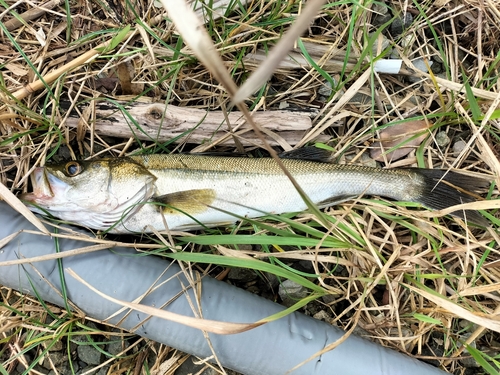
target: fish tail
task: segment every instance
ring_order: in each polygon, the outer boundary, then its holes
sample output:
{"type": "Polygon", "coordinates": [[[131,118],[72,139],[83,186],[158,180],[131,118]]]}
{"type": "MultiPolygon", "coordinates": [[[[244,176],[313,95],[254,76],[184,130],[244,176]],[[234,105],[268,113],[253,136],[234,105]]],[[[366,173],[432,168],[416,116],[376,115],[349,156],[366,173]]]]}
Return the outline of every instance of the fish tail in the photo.
{"type": "MultiPolygon", "coordinates": [[[[432,169],[413,169],[411,170],[424,178],[422,194],[417,201],[425,206],[435,210],[445,209],[455,205],[478,201],[479,197],[473,193],[488,185],[488,182],[482,179],[448,170],[432,169]]],[[[476,210],[459,210],[451,213],[451,215],[461,218],[475,224],[485,227],[489,226],[489,222],[476,210]]]]}

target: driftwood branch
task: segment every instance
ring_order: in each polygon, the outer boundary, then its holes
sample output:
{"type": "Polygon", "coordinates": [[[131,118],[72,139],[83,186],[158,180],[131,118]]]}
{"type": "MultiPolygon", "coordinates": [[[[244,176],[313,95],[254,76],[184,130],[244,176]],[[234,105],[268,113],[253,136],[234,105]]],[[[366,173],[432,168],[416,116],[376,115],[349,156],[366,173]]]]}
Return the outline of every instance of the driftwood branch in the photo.
{"type": "MultiPolygon", "coordinates": [[[[219,144],[234,144],[234,136],[245,146],[254,145],[260,145],[260,142],[248,124],[239,112],[232,112],[228,114],[229,127],[222,111],[209,111],[185,107],[179,107],[159,103],[125,102],[119,103],[122,109],[107,102],[96,102],[94,107],[95,113],[92,120],[84,121],[75,110],[64,120],[67,126],[83,131],[94,131],[98,134],[124,138],[136,137],[141,140],[152,140],[162,142],[172,140],[176,143],[187,143],[202,144],[208,142],[212,145],[219,144]]],[[[312,128],[311,113],[283,111],[265,111],[253,113],[254,118],[264,129],[268,142],[272,145],[279,145],[287,149],[300,142],[305,133],[312,128]]],[[[327,136],[320,136],[317,141],[326,141],[327,136]]],[[[85,107],[80,107],[78,112],[85,113],[85,107]]]]}

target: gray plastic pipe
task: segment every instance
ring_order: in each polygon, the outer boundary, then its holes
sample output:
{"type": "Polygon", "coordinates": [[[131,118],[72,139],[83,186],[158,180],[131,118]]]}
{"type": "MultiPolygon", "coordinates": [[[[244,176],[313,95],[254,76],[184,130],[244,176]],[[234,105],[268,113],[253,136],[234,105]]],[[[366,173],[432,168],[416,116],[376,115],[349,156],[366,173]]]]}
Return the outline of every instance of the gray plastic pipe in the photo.
{"type": "MultiPolygon", "coordinates": [[[[345,332],[326,323],[296,312],[274,322],[269,323],[244,333],[229,335],[208,334],[221,365],[247,375],[286,375],[288,371],[342,336],[345,332]]],[[[132,257],[134,250],[122,248],[62,258],[63,267],[72,269],[85,280],[101,291],[118,299],[132,301],[146,292],[159,276],[167,269],[156,284],[169,280],[143,299],[140,303],[158,307],[171,300],[167,310],[184,315],[193,316],[186,294],[182,294],[183,286],[190,285],[178,266],[156,256],[132,257]]],[[[342,375],[443,375],[445,372],[410,357],[352,335],[335,349],[314,359],[291,373],[295,375],[337,374],[342,375]]],[[[212,278],[206,277],[202,281],[201,304],[204,318],[222,321],[243,323],[254,322],[283,310],[282,306],[212,278]]],[[[126,317],[120,325],[124,330],[131,330],[138,325],[134,333],[202,358],[210,357],[212,353],[202,331],[155,317],[146,321],[147,315],[134,311],[126,317]]],[[[47,282],[61,290],[61,281],[56,260],[51,260],[29,264],[0,267],[0,284],[33,295],[33,290],[28,277],[42,299],[63,307],[64,302],[47,282]]],[[[89,316],[104,321],[122,307],[99,296],[65,272],[64,276],[69,299],[89,316]]],[[[22,232],[0,250],[0,262],[55,253],[55,244],[52,238],[22,232]]],[[[0,241],[12,233],[25,229],[35,229],[23,217],[4,203],[0,201],[0,241]]],[[[61,251],[80,248],[89,244],[73,240],[58,239],[61,251]]],[[[108,321],[115,324],[123,317],[123,313],[108,321]]],[[[188,291],[191,301],[195,301],[193,291],[188,291]]]]}

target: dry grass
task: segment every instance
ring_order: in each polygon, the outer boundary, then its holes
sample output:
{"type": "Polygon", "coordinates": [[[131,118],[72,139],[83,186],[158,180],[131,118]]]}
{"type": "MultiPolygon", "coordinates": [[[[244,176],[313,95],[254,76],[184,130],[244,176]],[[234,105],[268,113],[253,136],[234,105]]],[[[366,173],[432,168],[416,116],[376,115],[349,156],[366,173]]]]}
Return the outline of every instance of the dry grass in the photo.
{"type": "MultiPolygon", "coordinates": [[[[429,122],[426,140],[401,160],[382,162],[387,167],[418,166],[432,168],[453,168],[485,176],[493,182],[485,195],[490,201],[477,203],[475,207],[489,209],[487,216],[492,226],[484,231],[450,218],[378,200],[359,200],[326,210],[327,214],[340,220],[334,224],[311,215],[302,215],[295,222],[325,228],[325,237],[344,240],[352,245],[345,249],[303,248],[299,251],[268,253],[249,251],[242,253],[257,258],[310,260],[324,291],[340,291],[333,301],[319,304],[332,316],[331,322],[347,328],[354,322],[382,344],[424,359],[432,359],[449,372],[463,374],[464,343],[474,344],[482,355],[498,355],[499,331],[499,219],[495,217],[499,185],[500,95],[500,9],[495,1],[439,1],[440,5],[387,1],[395,15],[411,14],[414,20],[398,35],[377,4],[332,3],[318,13],[302,35],[308,54],[297,44],[287,63],[278,65],[274,75],[244,102],[252,110],[287,108],[312,112],[314,129],[304,134],[299,146],[314,141],[319,134],[328,134],[340,160],[363,160],[387,124],[416,116],[429,122]],[[405,63],[399,75],[377,74],[370,69],[370,60],[389,56],[382,35],[405,63]],[[433,64],[431,73],[422,73],[412,69],[415,58],[433,64]],[[466,142],[464,149],[455,152],[453,147],[460,139],[466,142]],[[336,264],[342,265],[342,272],[329,273],[336,264]],[[451,140],[446,144],[439,140],[443,133],[451,140]],[[337,85],[330,95],[327,86],[337,85]]],[[[200,64],[169,22],[163,19],[164,10],[153,3],[137,1],[135,9],[106,9],[106,2],[51,2],[54,8],[23,24],[4,24],[0,49],[0,97],[0,181],[14,193],[28,191],[28,173],[49,159],[61,157],[86,158],[101,155],[121,155],[139,149],[161,152],[210,149],[218,142],[201,145],[148,141],[138,144],[135,138],[117,139],[97,134],[95,99],[128,101],[143,98],[184,107],[226,111],[231,105],[231,95],[215,78],[219,75],[200,64]],[[80,112],[81,120],[76,130],[65,123],[71,109],[80,112]],[[117,35],[117,30],[128,24],[132,27],[117,35]]],[[[204,8],[210,37],[236,85],[245,82],[261,63],[251,62],[278,41],[302,9],[301,2],[262,1],[235,7],[219,20],[204,8]]],[[[32,332],[54,333],[54,328],[44,323],[50,308],[55,315],[64,315],[64,311],[18,295],[15,291],[2,289],[3,302],[0,306],[0,356],[10,369],[25,361],[22,356],[8,362],[30,344],[39,356],[43,349],[25,338],[32,332]]],[[[37,10],[42,2],[1,1],[3,21],[27,9],[37,10]]],[[[132,352],[116,362],[115,373],[125,372],[135,362],[140,373],[143,358],[132,352]]],[[[155,370],[173,353],[152,343],[150,349],[158,355],[155,370]]],[[[218,151],[242,150],[241,141],[232,146],[217,147],[218,151]]],[[[280,139],[284,148],[293,148],[285,139],[280,139]]],[[[290,228],[290,224],[280,223],[276,226],[290,228]]],[[[243,151],[252,152],[256,147],[247,147],[243,151]]]]}

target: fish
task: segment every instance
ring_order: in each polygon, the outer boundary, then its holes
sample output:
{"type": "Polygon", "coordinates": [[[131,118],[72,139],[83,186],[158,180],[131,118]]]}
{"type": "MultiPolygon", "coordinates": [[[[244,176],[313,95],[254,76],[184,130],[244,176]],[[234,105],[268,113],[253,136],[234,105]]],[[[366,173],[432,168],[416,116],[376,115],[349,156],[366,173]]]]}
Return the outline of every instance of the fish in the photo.
{"type": "MultiPolygon", "coordinates": [[[[51,215],[65,221],[110,233],[144,233],[158,231],[186,231],[232,224],[245,218],[255,218],[271,214],[294,213],[306,210],[308,206],[274,159],[198,154],[153,154],[140,156],[112,157],[83,161],[70,161],[36,168],[31,176],[33,191],[20,197],[34,212],[51,215]]],[[[323,150],[315,151],[305,148],[280,155],[283,164],[311,200],[321,209],[349,199],[367,195],[381,196],[399,201],[416,202],[429,209],[439,210],[463,203],[474,202],[478,197],[473,193],[485,186],[485,180],[449,170],[413,168],[399,169],[386,169],[355,165],[341,165],[332,163],[323,150]]],[[[487,226],[488,222],[479,212],[472,210],[452,212],[452,215],[481,226],[487,226]]]]}

